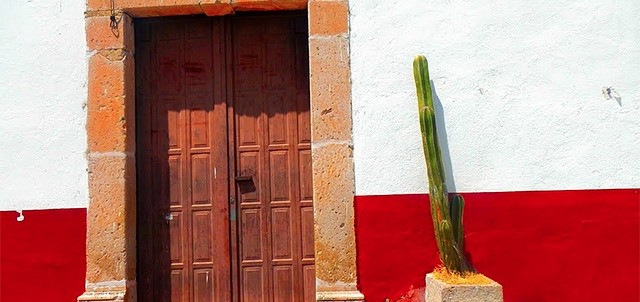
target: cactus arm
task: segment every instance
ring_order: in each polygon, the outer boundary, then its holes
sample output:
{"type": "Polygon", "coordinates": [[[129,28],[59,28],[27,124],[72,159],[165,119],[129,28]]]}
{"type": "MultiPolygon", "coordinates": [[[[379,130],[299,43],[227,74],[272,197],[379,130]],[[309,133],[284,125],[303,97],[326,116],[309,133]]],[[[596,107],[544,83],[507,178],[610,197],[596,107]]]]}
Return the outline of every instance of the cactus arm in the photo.
{"type": "Polygon", "coordinates": [[[464,200],[462,196],[457,194],[451,199],[450,206],[450,213],[453,224],[453,232],[455,241],[460,250],[464,249],[463,221],[463,216],[464,200]]]}
{"type": "Polygon", "coordinates": [[[427,125],[426,129],[428,161],[429,162],[428,167],[432,167],[428,170],[429,184],[433,183],[434,185],[435,192],[430,191],[430,195],[434,193],[440,204],[440,209],[444,217],[449,217],[448,196],[440,148],[439,147],[438,139],[435,126],[436,126],[435,115],[431,107],[426,107],[427,111],[427,125]]]}
{"type": "Polygon", "coordinates": [[[468,271],[469,269],[466,262],[466,258],[464,254],[464,236],[463,219],[464,199],[461,195],[457,194],[451,199],[450,206],[450,213],[452,221],[452,225],[454,238],[454,244],[455,252],[458,258],[458,262],[460,266],[458,271],[468,271]]]}
{"type": "Polygon", "coordinates": [[[433,108],[432,91],[431,89],[430,78],[428,71],[428,62],[425,56],[417,56],[414,60],[413,64],[414,72],[414,77],[416,84],[418,92],[418,104],[420,108],[427,106],[433,108]]]}
{"type": "MultiPolygon", "coordinates": [[[[427,126],[428,128],[427,117],[428,113],[426,110],[428,107],[426,101],[429,96],[427,91],[431,91],[428,69],[426,58],[419,56],[413,61],[414,76],[418,101],[418,109],[420,122],[420,126],[422,135],[421,135],[423,146],[427,146],[427,126]]],[[[425,161],[429,160],[428,152],[425,148],[424,156],[425,154],[425,161]]]]}
{"type": "Polygon", "coordinates": [[[420,61],[418,57],[414,62],[414,73],[416,80],[416,88],[418,93],[421,136],[424,148],[425,161],[427,162],[427,173],[429,182],[430,198],[431,199],[430,206],[435,235],[436,242],[439,250],[442,251],[445,247],[446,242],[442,235],[440,223],[444,217],[442,212],[443,204],[441,196],[442,184],[436,173],[437,165],[434,165],[436,150],[430,147],[434,146],[433,135],[429,129],[433,129],[434,114],[426,104],[427,95],[424,90],[431,89],[428,81],[424,81],[421,79],[428,79],[428,72],[421,68],[426,67],[426,59],[420,61]]]}
{"type": "Polygon", "coordinates": [[[428,174],[431,188],[431,182],[435,181],[436,185],[439,189],[438,195],[443,197],[440,201],[440,206],[446,214],[448,211],[446,204],[448,199],[444,173],[443,163],[438,139],[432,93],[427,59],[423,56],[417,56],[413,63],[420,118],[423,146],[425,146],[425,158],[428,163],[428,174]]]}
{"type": "Polygon", "coordinates": [[[418,106],[420,110],[427,105],[426,101],[428,97],[427,91],[430,91],[430,81],[428,71],[428,64],[426,58],[423,56],[419,56],[414,59],[413,63],[414,77],[416,88],[418,100],[418,106]]]}
{"type": "Polygon", "coordinates": [[[440,232],[442,233],[443,239],[449,244],[445,244],[441,258],[446,267],[452,270],[459,271],[458,259],[457,254],[455,250],[455,246],[449,243],[454,242],[453,234],[452,230],[453,230],[450,220],[442,220],[440,224],[440,232]]]}

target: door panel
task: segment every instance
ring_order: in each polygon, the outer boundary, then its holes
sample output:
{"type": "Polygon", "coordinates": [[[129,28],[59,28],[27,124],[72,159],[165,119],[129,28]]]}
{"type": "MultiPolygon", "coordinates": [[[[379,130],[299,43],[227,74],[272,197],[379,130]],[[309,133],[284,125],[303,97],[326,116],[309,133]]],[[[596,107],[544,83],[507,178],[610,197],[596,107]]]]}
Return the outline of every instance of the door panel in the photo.
{"type": "Polygon", "coordinates": [[[314,301],[315,294],[308,75],[308,60],[306,18],[284,17],[259,17],[151,19],[136,21],[136,55],[137,174],[138,300],[151,302],[234,301],[314,301]]]}
{"type": "Polygon", "coordinates": [[[237,172],[241,179],[238,184],[239,215],[240,287],[244,301],[263,301],[313,301],[315,297],[315,286],[313,244],[313,220],[311,178],[308,73],[306,19],[285,17],[279,18],[246,18],[236,18],[233,23],[234,74],[233,89],[234,96],[237,172]],[[312,275],[313,280],[306,280],[312,275]]]}
{"type": "Polygon", "coordinates": [[[228,210],[228,172],[226,134],[226,104],[223,97],[224,79],[220,76],[225,65],[222,54],[222,21],[213,19],[200,19],[185,21],[149,21],[136,24],[137,50],[136,57],[137,71],[138,205],[138,281],[139,301],[230,301],[230,275],[228,210]]]}

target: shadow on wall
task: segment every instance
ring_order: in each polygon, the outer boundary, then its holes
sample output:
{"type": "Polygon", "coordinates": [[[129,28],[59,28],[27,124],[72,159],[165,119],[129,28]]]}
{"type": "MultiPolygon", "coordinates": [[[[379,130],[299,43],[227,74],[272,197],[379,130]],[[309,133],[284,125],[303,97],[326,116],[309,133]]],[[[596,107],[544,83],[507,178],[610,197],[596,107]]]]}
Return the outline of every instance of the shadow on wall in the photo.
{"type": "MultiPolygon", "coordinates": [[[[456,188],[448,142],[448,137],[447,133],[443,107],[436,90],[435,83],[431,80],[430,82],[432,89],[436,121],[438,140],[440,144],[442,161],[444,166],[447,188],[450,193],[456,192],[456,188]]],[[[427,181],[426,174],[425,176],[425,181],[427,181]]]]}

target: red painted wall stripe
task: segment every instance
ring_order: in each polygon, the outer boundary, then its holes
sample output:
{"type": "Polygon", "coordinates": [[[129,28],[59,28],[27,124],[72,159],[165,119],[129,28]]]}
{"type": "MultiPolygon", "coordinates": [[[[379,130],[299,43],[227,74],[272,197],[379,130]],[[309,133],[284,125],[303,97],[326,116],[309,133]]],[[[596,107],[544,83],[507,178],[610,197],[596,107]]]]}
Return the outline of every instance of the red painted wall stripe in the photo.
{"type": "MultiPolygon", "coordinates": [[[[638,189],[624,190],[603,190],[479,193],[463,194],[466,200],[465,219],[467,248],[477,269],[503,285],[506,302],[561,302],[571,301],[592,302],[601,301],[634,302],[640,301],[640,195],[638,189]]],[[[380,302],[387,298],[393,301],[423,301],[424,275],[439,262],[430,218],[427,195],[391,195],[387,196],[357,196],[355,200],[359,287],[369,302],[380,302]]]]}
{"type": "MultiPolygon", "coordinates": [[[[506,302],[550,301],[605,301],[634,302],[640,300],[640,195],[638,190],[596,190],[588,191],[482,193],[464,194],[467,201],[465,216],[467,246],[477,269],[504,285],[506,302]]],[[[41,301],[74,301],[84,290],[86,215],[86,209],[64,209],[59,210],[24,211],[24,222],[16,222],[17,212],[0,212],[0,302],[41,301]]],[[[424,274],[433,269],[438,261],[432,230],[426,195],[394,195],[390,196],[356,196],[356,230],[358,253],[359,287],[369,301],[383,301],[387,297],[394,301],[419,301],[423,298],[424,274]]]]}
{"type": "Polygon", "coordinates": [[[74,301],[84,290],[84,285],[86,265],[85,257],[86,219],[86,209],[58,209],[52,210],[23,211],[24,221],[20,222],[16,220],[18,214],[14,211],[0,212],[0,302],[29,302],[38,301],[65,302],[74,301]]]}

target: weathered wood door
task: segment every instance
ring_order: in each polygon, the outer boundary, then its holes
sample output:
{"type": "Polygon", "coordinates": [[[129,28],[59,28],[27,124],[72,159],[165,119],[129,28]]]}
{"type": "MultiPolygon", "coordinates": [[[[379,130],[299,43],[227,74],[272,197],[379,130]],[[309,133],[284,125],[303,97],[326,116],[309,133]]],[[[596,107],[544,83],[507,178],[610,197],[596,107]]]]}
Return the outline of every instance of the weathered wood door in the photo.
{"type": "Polygon", "coordinates": [[[305,17],[290,15],[275,17],[194,18],[142,20],[136,23],[137,195],[138,301],[314,301],[315,295],[309,106],[307,31],[305,17]]]}
{"type": "Polygon", "coordinates": [[[276,17],[256,17],[157,19],[144,20],[136,23],[137,205],[138,301],[167,301],[314,301],[315,295],[308,74],[306,17],[289,15],[276,17]]]}
{"type": "Polygon", "coordinates": [[[230,266],[229,207],[227,128],[227,107],[225,95],[225,62],[223,54],[222,24],[220,20],[202,20],[142,22],[136,24],[137,164],[137,193],[138,289],[139,301],[227,301],[231,298],[230,283],[230,266]]]}
{"type": "Polygon", "coordinates": [[[261,18],[240,18],[233,21],[233,75],[236,170],[238,177],[238,203],[239,287],[243,301],[315,301],[315,285],[313,239],[313,220],[311,174],[311,163],[307,48],[306,21],[302,18],[297,24],[288,18],[267,19],[261,18]],[[296,24],[301,34],[296,36],[296,24]]]}

